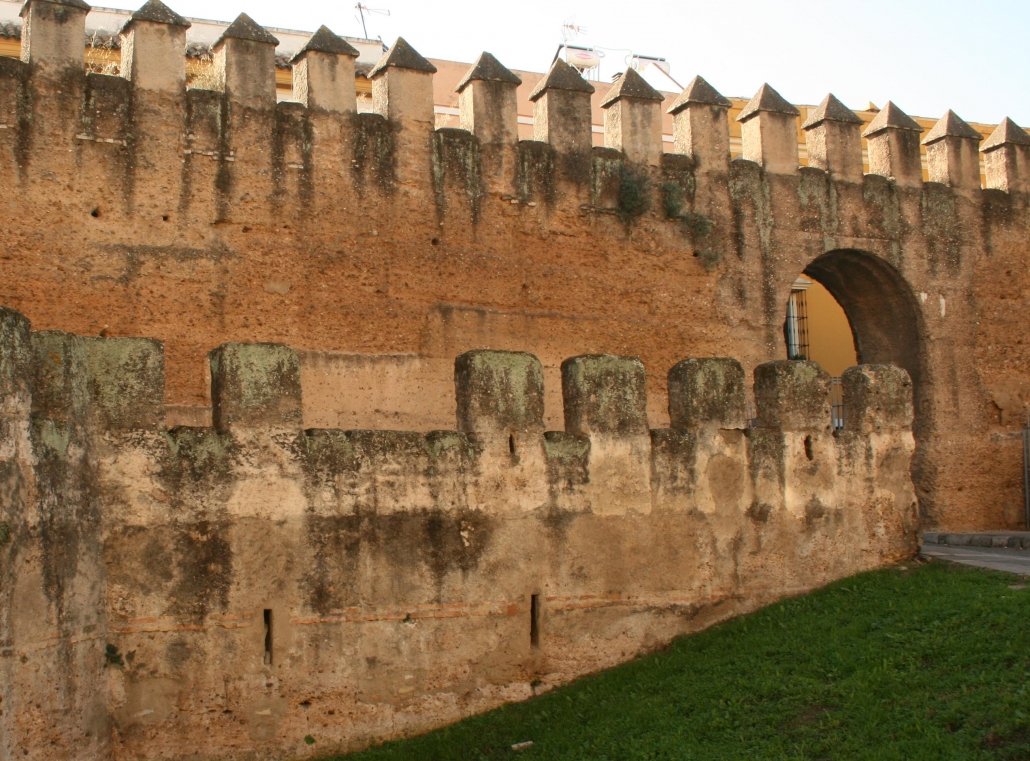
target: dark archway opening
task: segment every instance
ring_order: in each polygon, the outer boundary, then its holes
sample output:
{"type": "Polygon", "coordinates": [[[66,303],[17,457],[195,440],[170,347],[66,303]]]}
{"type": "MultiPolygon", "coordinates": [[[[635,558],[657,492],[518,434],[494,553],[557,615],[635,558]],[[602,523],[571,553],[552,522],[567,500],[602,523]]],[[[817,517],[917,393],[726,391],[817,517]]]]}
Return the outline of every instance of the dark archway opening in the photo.
{"type": "Polygon", "coordinates": [[[802,273],[822,285],[833,297],[844,311],[850,326],[857,362],[864,364],[894,364],[907,370],[913,382],[914,412],[913,431],[917,445],[912,474],[923,514],[932,511],[931,499],[933,475],[926,461],[926,443],[931,433],[932,423],[925,400],[929,385],[921,315],[916,296],[898,270],[882,259],[859,250],[841,249],[828,252],[813,260],[802,273]]]}
{"type": "Polygon", "coordinates": [[[864,252],[852,250],[835,250],[818,257],[805,268],[804,274],[817,281],[828,290],[843,309],[851,326],[853,343],[859,363],[893,363],[906,369],[912,378],[916,397],[917,419],[921,392],[925,379],[925,355],[921,344],[920,315],[915,296],[897,270],[885,261],[864,252]]]}

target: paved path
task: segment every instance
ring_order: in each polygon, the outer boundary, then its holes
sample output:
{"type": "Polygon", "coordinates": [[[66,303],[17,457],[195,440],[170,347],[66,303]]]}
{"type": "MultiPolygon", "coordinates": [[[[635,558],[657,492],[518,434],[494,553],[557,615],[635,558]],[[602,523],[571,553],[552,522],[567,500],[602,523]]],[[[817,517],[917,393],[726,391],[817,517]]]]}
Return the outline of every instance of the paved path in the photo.
{"type": "Polygon", "coordinates": [[[920,552],[922,556],[947,560],[953,562],[1007,572],[1024,576],[1030,576],[1030,551],[997,547],[953,546],[941,544],[923,543],[920,552]]]}

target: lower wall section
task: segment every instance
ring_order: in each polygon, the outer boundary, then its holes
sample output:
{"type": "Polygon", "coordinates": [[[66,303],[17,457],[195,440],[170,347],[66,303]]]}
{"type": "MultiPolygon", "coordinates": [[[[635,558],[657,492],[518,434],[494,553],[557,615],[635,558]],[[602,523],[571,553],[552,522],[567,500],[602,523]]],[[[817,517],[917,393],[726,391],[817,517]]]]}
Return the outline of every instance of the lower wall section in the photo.
{"type": "Polygon", "coordinates": [[[861,550],[872,530],[862,514],[836,509],[816,519],[800,520],[786,514],[718,521],[697,512],[658,512],[645,516],[539,513],[520,516],[446,516],[427,514],[400,521],[369,514],[329,534],[326,523],[307,516],[270,525],[255,518],[235,521],[216,539],[209,524],[189,523],[116,533],[107,544],[112,603],[130,603],[112,622],[110,639],[119,651],[107,673],[119,758],[184,758],[184,746],[193,758],[286,758],[331,750],[357,748],[377,740],[421,731],[539,691],[661,645],[675,636],[911,553],[903,539],[871,551],[861,550]],[[203,558],[229,574],[225,600],[202,618],[167,614],[167,588],[182,590],[196,564],[182,549],[186,537],[203,538],[225,554],[203,558]]]}
{"type": "Polygon", "coordinates": [[[164,428],[162,355],[156,342],[32,333],[19,315],[0,315],[0,676],[1,757],[41,761],[289,759],[348,749],[431,728],[617,663],[717,621],[911,554],[915,549],[915,500],[911,480],[911,385],[905,372],[882,366],[853,367],[843,375],[845,430],[830,430],[828,377],[811,362],[768,362],[755,372],[756,418],[746,420],[743,370],[729,359],[685,360],[669,372],[669,429],[648,430],[644,367],[637,359],[599,355],[572,358],[561,365],[565,431],[544,431],[544,372],[537,358],[517,352],[469,352],[454,365],[458,431],[302,430],[301,364],[295,352],[278,345],[224,345],[211,354],[213,427],[164,428]]]}

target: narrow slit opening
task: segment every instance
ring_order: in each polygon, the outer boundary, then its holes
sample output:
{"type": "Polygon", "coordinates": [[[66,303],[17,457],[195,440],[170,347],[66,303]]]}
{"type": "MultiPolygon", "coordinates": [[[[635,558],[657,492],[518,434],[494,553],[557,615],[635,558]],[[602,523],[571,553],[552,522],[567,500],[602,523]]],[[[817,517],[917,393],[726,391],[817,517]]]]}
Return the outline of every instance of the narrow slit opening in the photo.
{"type": "Polygon", "coordinates": [[[265,665],[272,665],[273,632],[272,627],[272,609],[264,609],[263,613],[264,635],[264,648],[263,661],[265,665]]]}
{"type": "Polygon", "coordinates": [[[508,441],[509,452],[512,456],[516,454],[516,444],[515,439],[513,434],[509,434],[508,441]]]}
{"type": "Polygon", "coordinates": [[[804,448],[805,454],[808,460],[812,461],[814,456],[813,451],[813,442],[811,436],[806,436],[804,439],[804,448]]]}
{"type": "Polygon", "coordinates": [[[538,648],[540,640],[540,598],[539,594],[531,594],[530,605],[530,643],[532,648],[538,648]]]}

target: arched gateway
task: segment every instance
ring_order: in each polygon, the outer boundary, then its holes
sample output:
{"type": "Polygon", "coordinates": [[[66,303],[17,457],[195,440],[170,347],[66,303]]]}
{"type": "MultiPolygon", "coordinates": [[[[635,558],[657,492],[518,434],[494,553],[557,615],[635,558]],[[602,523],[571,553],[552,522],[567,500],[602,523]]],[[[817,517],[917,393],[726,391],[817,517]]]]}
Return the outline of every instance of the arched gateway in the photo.
{"type": "Polygon", "coordinates": [[[926,442],[932,429],[932,421],[926,401],[929,381],[927,356],[923,339],[925,333],[916,296],[900,272],[884,259],[864,251],[852,249],[838,249],[827,252],[813,260],[803,271],[804,275],[816,281],[826,288],[842,308],[850,325],[857,361],[861,364],[893,364],[906,369],[913,381],[915,418],[913,422],[913,431],[917,444],[917,452],[913,462],[913,478],[919,495],[924,498],[929,492],[929,481],[932,476],[923,456],[926,442]]]}

